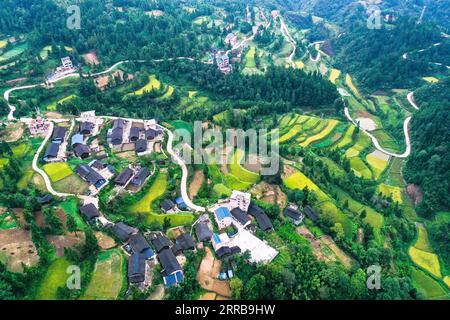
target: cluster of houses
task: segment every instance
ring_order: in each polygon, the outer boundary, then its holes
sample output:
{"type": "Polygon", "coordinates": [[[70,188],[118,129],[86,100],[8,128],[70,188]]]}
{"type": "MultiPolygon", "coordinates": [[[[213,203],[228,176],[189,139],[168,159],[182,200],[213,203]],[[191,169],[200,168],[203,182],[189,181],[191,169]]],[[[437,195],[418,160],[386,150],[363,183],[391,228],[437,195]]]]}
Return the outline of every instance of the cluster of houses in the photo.
{"type": "Polygon", "coordinates": [[[163,132],[157,125],[156,120],[151,120],[143,122],[133,122],[122,119],[115,119],[113,122],[113,126],[108,132],[108,142],[113,150],[128,151],[135,150],[138,155],[142,155],[150,153],[153,149],[153,143],[162,141],[163,132]]]}
{"type": "Polygon", "coordinates": [[[64,161],[65,159],[65,152],[67,128],[60,126],[55,126],[51,137],[51,141],[46,150],[43,157],[43,161],[47,162],[51,162],[64,161]]]}
{"type": "Polygon", "coordinates": [[[41,135],[45,134],[48,130],[50,125],[48,121],[47,123],[42,117],[38,117],[35,119],[31,119],[28,123],[27,121],[28,128],[30,132],[31,135],[41,135]]]}
{"type": "Polygon", "coordinates": [[[318,220],[319,216],[309,205],[304,208],[304,213],[300,212],[297,206],[291,204],[291,205],[287,207],[284,211],[284,215],[295,225],[297,226],[301,224],[303,222],[305,215],[311,220],[314,222],[318,220]]]}
{"type": "Polygon", "coordinates": [[[90,195],[95,195],[105,186],[115,173],[114,167],[106,164],[99,160],[93,160],[87,164],[78,164],[75,169],[75,173],[76,173],[85,181],[89,184],[90,195]]]}
{"type": "Polygon", "coordinates": [[[130,166],[125,168],[118,174],[114,180],[115,185],[121,188],[125,188],[129,187],[128,190],[136,191],[144,185],[146,180],[151,174],[150,170],[146,167],[136,166],[130,166]]]}
{"type": "Polygon", "coordinates": [[[71,57],[64,57],[62,58],[61,59],[61,65],[57,67],[53,73],[48,77],[48,81],[51,82],[51,81],[67,74],[74,73],[77,69],[73,64],[70,58],[71,57]]]}

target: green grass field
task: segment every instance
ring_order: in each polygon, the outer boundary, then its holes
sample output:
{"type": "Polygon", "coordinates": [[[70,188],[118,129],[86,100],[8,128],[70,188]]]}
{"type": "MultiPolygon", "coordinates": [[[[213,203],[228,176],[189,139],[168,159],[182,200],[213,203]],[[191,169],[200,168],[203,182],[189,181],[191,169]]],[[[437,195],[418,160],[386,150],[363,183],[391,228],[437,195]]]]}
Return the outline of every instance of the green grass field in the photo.
{"type": "Polygon", "coordinates": [[[18,226],[16,219],[8,211],[4,211],[6,212],[0,213],[0,230],[3,229],[9,229],[14,228],[18,226]]]}
{"type": "Polygon", "coordinates": [[[167,179],[168,181],[167,173],[163,172],[159,172],[157,176],[152,185],[143,198],[133,205],[132,205],[130,209],[131,213],[151,213],[151,207],[153,202],[165,194],[167,187],[167,179]]]}
{"type": "Polygon", "coordinates": [[[0,56],[0,62],[8,60],[17,56],[23,53],[28,47],[29,46],[25,43],[21,44],[20,44],[5,52],[5,53],[0,56]]]}
{"type": "Polygon", "coordinates": [[[448,300],[448,295],[446,291],[438,282],[421,270],[413,267],[411,269],[411,276],[413,284],[418,290],[418,291],[422,293],[426,299],[440,299],[447,298],[448,300]]]}
{"type": "Polygon", "coordinates": [[[247,53],[245,59],[246,57],[246,62],[245,67],[248,68],[256,68],[255,59],[256,47],[251,45],[247,53]]]}
{"type": "Polygon", "coordinates": [[[81,298],[81,300],[113,300],[117,298],[122,288],[125,272],[124,255],[117,249],[114,249],[102,252],[98,256],[93,274],[90,282],[85,292],[81,298]]]}
{"type": "Polygon", "coordinates": [[[362,160],[358,157],[353,157],[349,159],[351,168],[354,171],[355,175],[364,179],[370,179],[372,178],[372,174],[370,170],[362,160]]]}
{"type": "Polygon", "coordinates": [[[64,211],[66,215],[69,215],[73,217],[76,223],[78,230],[82,230],[86,227],[86,223],[84,221],[81,217],[78,211],[78,201],[76,198],[72,197],[73,198],[68,198],[61,202],[59,206],[64,211]]]}
{"type": "Polygon", "coordinates": [[[394,202],[398,202],[400,204],[404,203],[403,202],[401,194],[401,188],[396,186],[393,186],[382,183],[378,187],[377,191],[386,197],[391,197],[394,202]]]}
{"type": "Polygon", "coordinates": [[[143,87],[133,92],[132,94],[139,95],[149,92],[155,89],[160,89],[161,85],[160,81],[157,79],[155,75],[151,75],[150,74],[148,83],[143,87]]]}
{"type": "Polygon", "coordinates": [[[244,168],[241,164],[243,162],[243,158],[245,155],[243,151],[239,150],[237,150],[234,154],[233,156],[233,160],[229,167],[230,169],[231,174],[236,177],[243,182],[247,183],[254,184],[258,182],[260,178],[259,174],[257,173],[252,172],[244,168]]]}
{"type": "Polygon", "coordinates": [[[389,163],[389,162],[383,159],[378,158],[371,154],[366,155],[366,160],[370,167],[370,168],[374,174],[374,178],[377,180],[379,179],[381,175],[387,167],[389,163]]]}
{"type": "Polygon", "coordinates": [[[73,174],[72,170],[66,162],[55,162],[57,163],[53,163],[45,164],[43,167],[44,171],[48,174],[52,182],[57,182],[73,174]]]}
{"type": "Polygon", "coordinates": [[[48,269],[46,274],[39,286],[38,291],[36,297],[37,300],[57,300],[57,291],[58,287],[65,287],[69,275],[66,271],[71,264],[70,262],[63,258],[58,258],[53,261],[48,269]]]}
{"type": "Polygon", "coordinates": [[[77,95],[73,94],[68,96],[67,96],[59,100],[48,105],[47,105],[46,109],[49,111],[55,111],[57,110],[57,106],[58,104],[62,104],[73,99],[77,97],[77,95]]]}

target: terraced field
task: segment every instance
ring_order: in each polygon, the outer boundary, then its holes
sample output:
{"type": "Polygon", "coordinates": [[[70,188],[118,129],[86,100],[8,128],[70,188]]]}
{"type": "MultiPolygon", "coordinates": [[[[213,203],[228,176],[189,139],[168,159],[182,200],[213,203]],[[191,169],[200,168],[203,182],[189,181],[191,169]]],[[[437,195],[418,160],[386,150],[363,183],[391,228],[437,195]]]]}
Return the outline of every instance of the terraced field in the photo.
{"type": "Polygon", "coordinates": [[[156,90],[160,89],[161,85],[160,81],[157,79],[155,75],[151,75],[150,74],[148,83],[143,87],[133,92],[132,94],[139,95],[149,92],[156,89],[156,90]]]}
{"type": "Polygon", "coordinates": [[[366,160],[370,167],[370,168],[374,174],[374,177],[377,181],[388,166],[390,157],[381,152],[377,150],[366,156],[366,160]]]}
{"type": "Polygon", "coordinates": [[[327,123],[326,127],[317,134],[312,136],[310,136],[303,142],[299,144],[303,147],[308,147],[311,143],[322,140],[324,138],[330,134],[338,124],[340,122],[336,120],[329,120],[327,123]]]}
{"type": "Polygon", "coordinates": [[[398,202],[400,204],[404,203],[403,202],[401,192],[401,188],[396,186],[393,186],[382,183],[378,187],[377,191],[386,197],[391,197],[394,202],[398,202]]]}
{"type": "Polygon", "coordinates": [[[335,84],[337,79],[340,77],[341,71],[337,69],[332,68],[331,71],[329,78],[330,81],[334,84],[335,84]]]}
{"type": "Polygon", "coordinates": [[[349,87],[352,92],[356,97],[360,98],[362,97],[359,91],[354,84],[353,81],[352,77],[348,74],[346,74],[345,79],[345,84],[349,87]]]}

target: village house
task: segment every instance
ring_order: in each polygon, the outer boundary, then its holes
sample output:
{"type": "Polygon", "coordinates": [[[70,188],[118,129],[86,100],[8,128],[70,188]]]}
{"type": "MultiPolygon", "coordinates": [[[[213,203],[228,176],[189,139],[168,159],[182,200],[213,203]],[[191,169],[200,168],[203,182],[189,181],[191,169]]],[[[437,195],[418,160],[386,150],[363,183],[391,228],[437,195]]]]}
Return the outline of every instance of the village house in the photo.
{"type": "Polygon", "coordinates": [[[135,141],[135,150],[138,154],[146,152],[147,150],[148,145],[147,140],[143,139],[139,139],[135,141]]]}
{"type": "Polygon", "coordinates": [[[307,217],[313,221],[313,222],[317,221],[319,217],[317,213],[316,213],[309,205],[305,207],[304,211],[307,217]]]}
{"type": "Polygon", "coordinates": [[[233,47],[237,44],[238,38],[236,34],[231,32],[230,34],[229,32],[225,38],[224,43],[227,45],[231,45],[233,47]]]}
{"type": "Polygon", "coordinates": [[[80,128],[79,132],[83,135],[90,135],[92,132],[94,128],[94,123],[85,121],[80,124],[80,128]]]}
{"type": "Polygon", "coordinates": [[[175,256],[171,250],[166,248],[159,253],[158,258],[162,267],[162,271],[163,281],[165,286],[170,286],[175,285],[183,281],[183,272],[181,267],[175,256]]]}
{"type": "Polygon", "coordinates": [[[58,156],[60,145],[60,143],[53,143],[53,142],[49,144],[44,154],[43,161],[46,162],[51,162],[56,161],[58,160],[58,156]]]}
{"type": "Polygon", "coordinates": [[[145,167],[141,167],[131,180],[130,184],[136,187],[138,187],[142,186],[145,181],[150,174],[150,173],[149,169],[145,167]]]}
{"type": "Polygon", "coordinates": [[[251,222],[251,220],[246,213],[246,212],[243,211],[238,207],[231,209],[231,214],[236,221],[241,224],[244,228],[250,224],[251,222]]]}
{"type": "Polygon", "coordinates": [[[200,242],[208,241],[211,239],[212,235],[213,234],[208,225],[208,222],[206,221],[202,221],[197,223],[196,223],[194,227],[196,233],[197,239],[200,242]]]}
{"type": "Polygon", "coordinates": [[[251,201],[251,194],[242,192],[241,191],[233,190],[231,195],[230,198],[230,205],[233,207],[237,207],[243,211],[243,212],[247,212],[251,201]]]}
{"type": "Polygon", "coordinates": [[[231,225],[232,221],[232,217],[228,208],[224,206],[221,206],[214,211],[214,216],[219,229],[222,229],[227,227],[231,225]]]}
{"type": "Polygon", "coordinates": [[[117,119],[113,121],[113,126],[108,133],[108,140],[113,146],[117,146],[122,144],[123,142],[124,129],[125,125],[125,120],[121,119],[117,119]]]}
{"type": "Polygon", "coordinates": [[[151,241],[151,242],[157,253],[161,252],[162,250],[170,248],[170,247],[172,244],[169,239],[165,236],[161,234],[159,235],[155,235],[151,241]]]}
{"type": "Polygon", "coordinates": [[[143,286],[144,281],[145,282],[148,269],[148,265],[145,256],[141,254],[132,254],[129,259],[128,262],[128,281],[132,284],[136,285],[139,287],[143,286]]]}
{"type": "Polygon", "coordinates": [[[155,254],[151,248],[149,244],[145,238],[141,233],[137,233],[132,235],[131,235],[128,241],[128,245],[130,246],[131,250],[134,254],[140,254],[144,256],[147,260],[153,259],[155,258],[155,254]]]}
{"type": "Polygon", "coordinates": [[[62,143],[65,139],[65,137],[67,130],[66,128],[59,126],[55,126],[51,137],[51,141],[54,143],[62,143]]]}
{"type": "Polygon", "coordinates": [[[273,226],[271,221],[270,219],[264,211],[258,206],[252,203],[251,203],[248,209],[248,213],[253,216],[256,220],[258,224],[258,225],[261,229],[262,230],[267,232],[268,231],[273,230],[273,226]]]}
{"type": "Polygon", "coordinates": [[[102,176],[90,166],[85,164],[78,164],[76,168],[75,167],[75,171],[80,177],[91,185],[95,186],[96,189],[100,189],[100,188],[107,183],[106,179],[102,176]]]}
{"type": "Polygon", "coordinates": [[[161,203],[160,207],[162,212],[167,213],[173,213],[176,206],[174,202],[169,199],[164,199],[161,203]]]}
{"type": "Polygon", "coordinates": [[[138,231],[137,229],[130,226],[122,222],[118,222],[113,226],[112,230],[115,235],[123,242],[127,242],[132,235],[137,233],[138,231]]]}
{"type": "Polygon", "coordinates": [[[32,119],[32,120],[28,122],[28,129],[30,130],[30,134],[33,135],[41,135],[48,131],[49,125],[50,124],[46,122],[40,117],[35,118],[37,119],[32,119]]]}
{"type": "Polygon", "coordinates": [[[115,184],[120,186],[124,186],[129,182],[133,175],[133,170],[129,169],[131,168],[126,167],[115,179],[114,182],[115,184]]]}
{"type": "Polygon", "coordinates": [[[284,211],[284,215],[288,218],[296,225],[297,225],[301,224],[304,218],[304,216],[298,211],[292,207],[287,207],[284,211]]]}
{"type": "Polygon", "coordinates": [[[92,203],[91,203],[84,205],[79,208],[80,212],[81,213],[82,213],[88,222],[91,223],[95,221],[96,219],[100,217],[100,213],[96,206],[92,203]]]}
{"type": "Polygon", "coordinates": [[[184,233],[176,238],[175,243],[172,247],[172,252],[176,255],[183,253],[184,251],[191,250],[195,250],[195,243],[189,233],[184,233]]]}
{"type": "Polygon", "coordinates": [[[231,71],[231,67],[228,55],[222,52],[218,52],[215,56],[216,63],[220,71],[224,73],[228,73],[231,71]]]}

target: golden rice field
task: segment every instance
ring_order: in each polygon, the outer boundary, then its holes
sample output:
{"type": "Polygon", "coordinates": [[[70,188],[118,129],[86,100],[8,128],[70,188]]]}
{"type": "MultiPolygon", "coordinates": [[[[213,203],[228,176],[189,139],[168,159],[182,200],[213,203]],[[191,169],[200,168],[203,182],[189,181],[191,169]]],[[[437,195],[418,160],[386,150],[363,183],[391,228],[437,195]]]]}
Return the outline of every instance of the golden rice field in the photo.
{"type": "Polygon", "coordinates": [[[149,92],[155,89],[160,89],[161,85],[160,81],[157,79],[155,75],[151,75],[150,74],[148,83],[143,87],[133,92],[133,94],[137,95],[141,95],[147,92],[149,92]]]}
{"type": "Polygon", "coordinates": [[[439,79],[429,76],[431,77],[423,77],[423,80],[427,81],[429,83],[438,83],[439,81],[439,79]]]}
{"type": "Polygon", "coordinates": [[[401,188],[396,186],[391,186],[383,183],[378,186],[378,187],[377,191],[386,197],[391,197],[394,202],[398,202],[399,204],[403,203],[401,192],[401,188]]]}
{"type": "Polygon", "coordinates": [[[358,157],[353,157],[349,159],[351,169],[354,171],[355,175],[364,179],[371,179],[372,177],[372,173],[370,170],[362,160],[358,157]]]}
{"type": "Polygon", "coordinates": [[[352,125],[350,125],[348,129],[346,131],[343,137],[338,142],[335,146],[337,148],[342,148],[348,145],[352,142],[352,139],[353,133],[356,128],[356,126],[352,125]]]}
{"type": "Polygon", "coordinates": [[[301,60],[297,60],[296,62],[295,60],[295,64],[296,68],[301,69],[302,69],[306,66],[304,64],[301,60]]]}
{"type": "Polygon", "coordinates": [[[300,146],[305,147],[306,147],[312,143],[320,140],[329,135],[334,129],[339,122],[339,121],[332,119],[334,120],[329,120],[325,128],[319,133],[315,135],[308,137],[304,142],[300,143],[300,146]]]}
{"type": "Polygon", "coordinates": [[[4,48],[9,43],[5,40],[0,40],[0,49],[4,48]]]}
{"type": "Polygon", "coordinates": [[[319,201],[329,200],[330,198],[312,181],[301,172],[300,171],[296,171],[295,173],[284,179],[283,180],[284,185],[288,188],[291,189],[303,189],[307,187],[308,187],[308,189],[315,192],[317,196],[319,201]]]}
{"type": "Polygon", "coordinates": [[[354,85],[352,77],[348,74],[346,74],[345,81],[345,83],[350,89],[356,97],[361,98],[361,95],[359,91],[355,85],[354,85]]]}
{"type": "Polygon", "coordinates": [[[329,78],[330,81],[334,84],[335,84],[337,79],[340,77],[341,71],[337,69],[332,68],[331,71],[329,78]]]}
{"type": "Polygon", "coordinates": [[[415,244],[414,245],[417,249],[428,252],[433,253],[433,250],[429,241],[427,231],[424,225],[422,224],[417,224],[417,226],[418,236],[415,244]]]}
{"type": "Polygon", "coordinates": [[[57,182],[73,174],[72,170],[66,162],[56,162],[58,163],[53,163],[45,164],[43,167],[44,171],[48,174],[52,182],[57,182]]]}
{"type": "Polygon", "coordinates": [[[410,247],[408,252],[410,257],[415,264],[429,272],[438,278],[441,278],[442,276],[440,269],[440,265],[437,254],[432,253],[428,252],[418,249],[415,247],[410,247]]]}
{"type": "Polygon", "coordinates": [[[381,175],[387,167],[389,162],[387,160],[381,159],[372,153],[366,156],[366,160],[374,174],[374,178],[377,180],[379,179],[381,175]]]}

